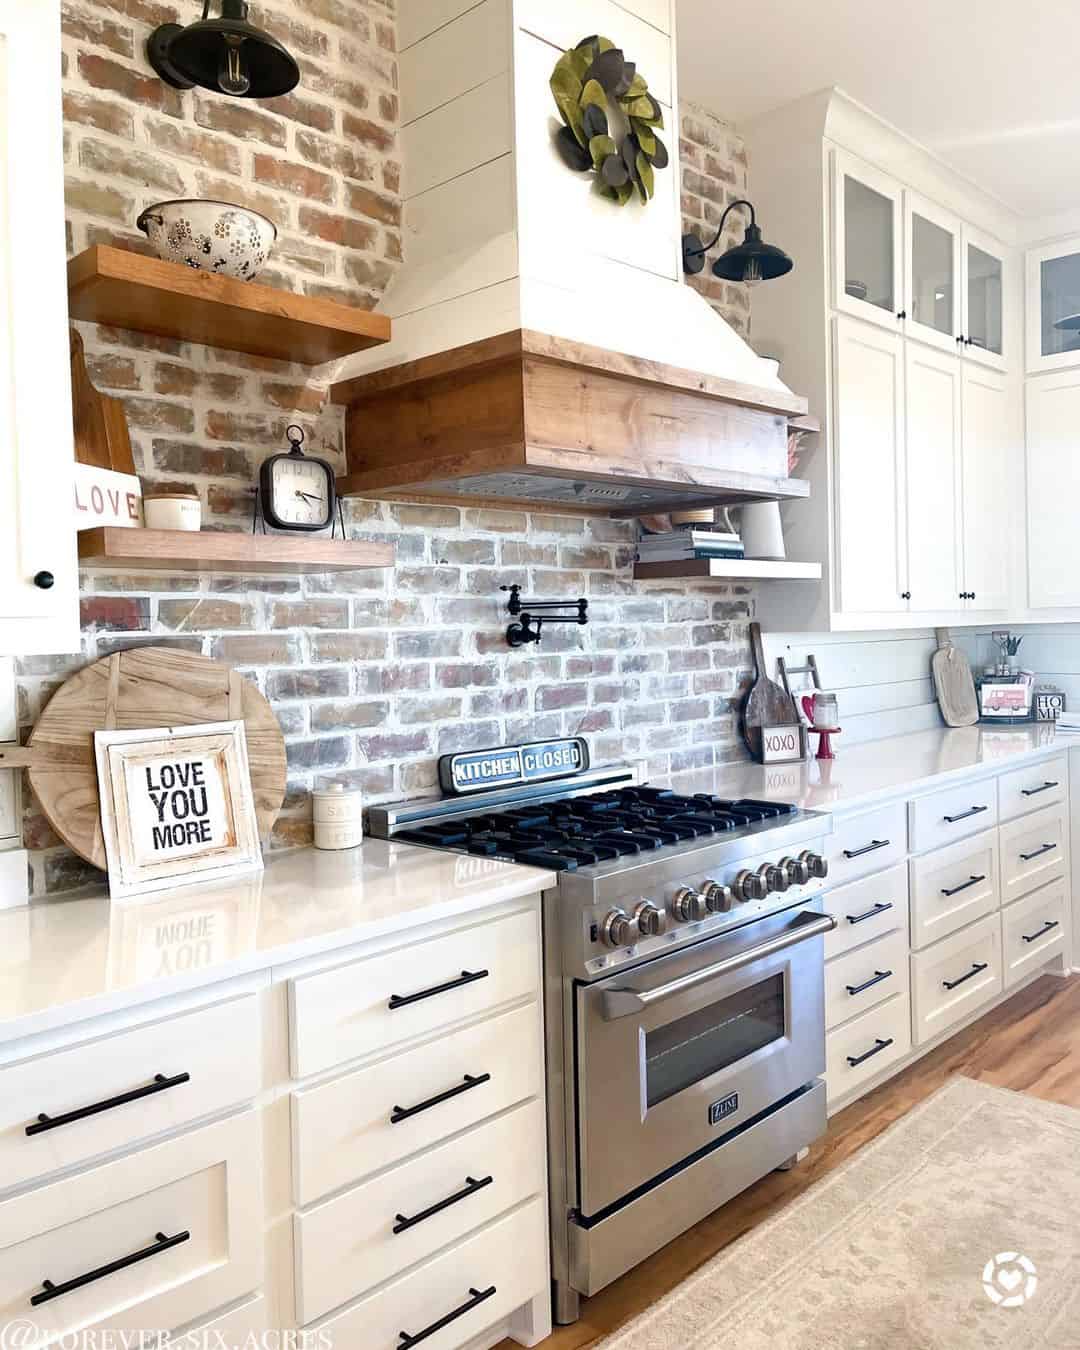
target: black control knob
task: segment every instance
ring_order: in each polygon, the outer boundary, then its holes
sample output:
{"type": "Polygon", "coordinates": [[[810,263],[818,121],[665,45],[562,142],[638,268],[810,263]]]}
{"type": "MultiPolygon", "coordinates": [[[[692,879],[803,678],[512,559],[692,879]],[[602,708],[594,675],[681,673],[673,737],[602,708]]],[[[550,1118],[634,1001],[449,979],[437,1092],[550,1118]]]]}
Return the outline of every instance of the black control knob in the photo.
{"type": "Polygon", "coordinates": [[[766,871],[766,879],[770,891],[774,892],[783,893],[787,891],[791,883],[787,870],[783,864],[767,866],[766,871]]]}
{"type": "Polygon", "coordinates": [[[707,879],[702,885],[702,893],[705,897],[707,909],[711,913],[725,913],[731,911],[736,903],[736,896],[732,887],[707,879]]]}
{"type": "Polygon", "coordinates": [[[801,858],[794,858],[788,857],[781,860],[780,867],[786,870],[791,885],[806,885],[810,878],[809,865],[801,858]]]}
{"type": "Polygon", "coordinates": [[[828,874],[828,864],[825,858],[811,851],[804,851],[799,856],[800,860],[807,865],[810,877],[823,880],[828,874]]]}
{"type": "Polygon", "coordinates": [[[705,918],[708,912],[705,897],[700,893],[689,887],[682,887],[674,895],[672,901],[672,913],[677,920],[685,922],[692,921],[699,921],[705,918]]]}
{"type": "Polygon", "coordinates": [[[33,579],[33,584],[40,589],[47,590],[52,588],[56,582],[54,576],[50,571],[43,570],[36,573],[33,579]]]}
{"type": "Polygon", "coordinates": [[[758,872],[743,871],[735,878],[734,887],[736,899],[740,903],[764,899],[768,893],[768,887],[766,879],[758,872]]]}
{"type": "Polygon", "coordinates": [[[643,901],[636,907],[633,917],[637,924],[638,930],[641,936],[648,937],[660,935],[665,931],[667,924],[667,914],[651,902],[643,901]]]}

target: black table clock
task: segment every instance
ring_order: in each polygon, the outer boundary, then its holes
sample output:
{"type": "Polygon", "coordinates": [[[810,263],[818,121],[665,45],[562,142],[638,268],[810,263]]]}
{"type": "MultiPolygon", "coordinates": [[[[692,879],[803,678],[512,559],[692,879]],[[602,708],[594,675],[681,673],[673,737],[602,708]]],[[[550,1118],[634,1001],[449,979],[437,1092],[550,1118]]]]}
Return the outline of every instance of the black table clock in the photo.
{"type": "Polygon", "coordinates": [[[260,513],[265,526],[286,531],[311,532],[326,529],[341,520],[341,508],[336,492],[334,468],[329,462],[302,452],[304,433],[301,427],[292,424],[285,431],[290,443],[290,451],[269,456],[260,468],[253,533],[257,526],[260,513]]]}

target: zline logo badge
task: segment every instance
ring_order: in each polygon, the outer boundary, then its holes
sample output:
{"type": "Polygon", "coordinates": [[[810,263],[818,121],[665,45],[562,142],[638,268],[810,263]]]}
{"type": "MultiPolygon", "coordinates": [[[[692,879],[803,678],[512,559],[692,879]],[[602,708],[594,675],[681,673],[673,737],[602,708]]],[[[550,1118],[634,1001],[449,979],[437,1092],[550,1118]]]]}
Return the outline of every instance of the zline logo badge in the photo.
{"type": "Polygon", "coordinates": [[[996,1305],[1006,1308],[1020,1307],[1034,1296],[1038,1282],[1034,1263],[1024,1255],[1014,1252],[1000,1252],[985,1264],[982,1276],[984,1291],[989,1299],[996,1305]]]}

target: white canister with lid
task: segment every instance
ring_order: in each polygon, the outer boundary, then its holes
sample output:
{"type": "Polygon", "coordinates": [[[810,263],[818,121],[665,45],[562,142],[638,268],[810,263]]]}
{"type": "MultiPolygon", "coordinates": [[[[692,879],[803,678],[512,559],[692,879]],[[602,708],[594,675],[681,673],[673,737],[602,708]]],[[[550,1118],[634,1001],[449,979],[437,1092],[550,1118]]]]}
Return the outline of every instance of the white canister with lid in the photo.
{"type": "Polygon", "coordinates": [[[145,524],[148,529],[198,532],[201,527],[201,501],[198,495],[190,492],[162,490],[152,490],[144,493],[143,498],[145,524]]]}
{"type": "Polygon", "coordinates": [[[314,846],[319,849],[336,850],[352,848],[363,842],[363,792],[357,788],[350,789],[344,783],[331,783],[312,791],[314,835],[314,846]]]}

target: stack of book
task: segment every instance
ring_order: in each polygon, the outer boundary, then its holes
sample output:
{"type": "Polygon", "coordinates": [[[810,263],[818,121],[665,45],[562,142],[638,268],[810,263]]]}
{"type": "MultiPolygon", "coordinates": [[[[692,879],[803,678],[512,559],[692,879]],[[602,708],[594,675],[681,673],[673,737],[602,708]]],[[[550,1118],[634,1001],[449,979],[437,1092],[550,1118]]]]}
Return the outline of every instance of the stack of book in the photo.
{"type": "Polygon", "coordinates": [[[643,536],[638,545],[638,560],[642,562],[665,562],[698,559],[742,559],[745,555],[744,545],[738,535],[728,532],[703,528],[686,530],[674,530],[665,533],[643,536]]]}

